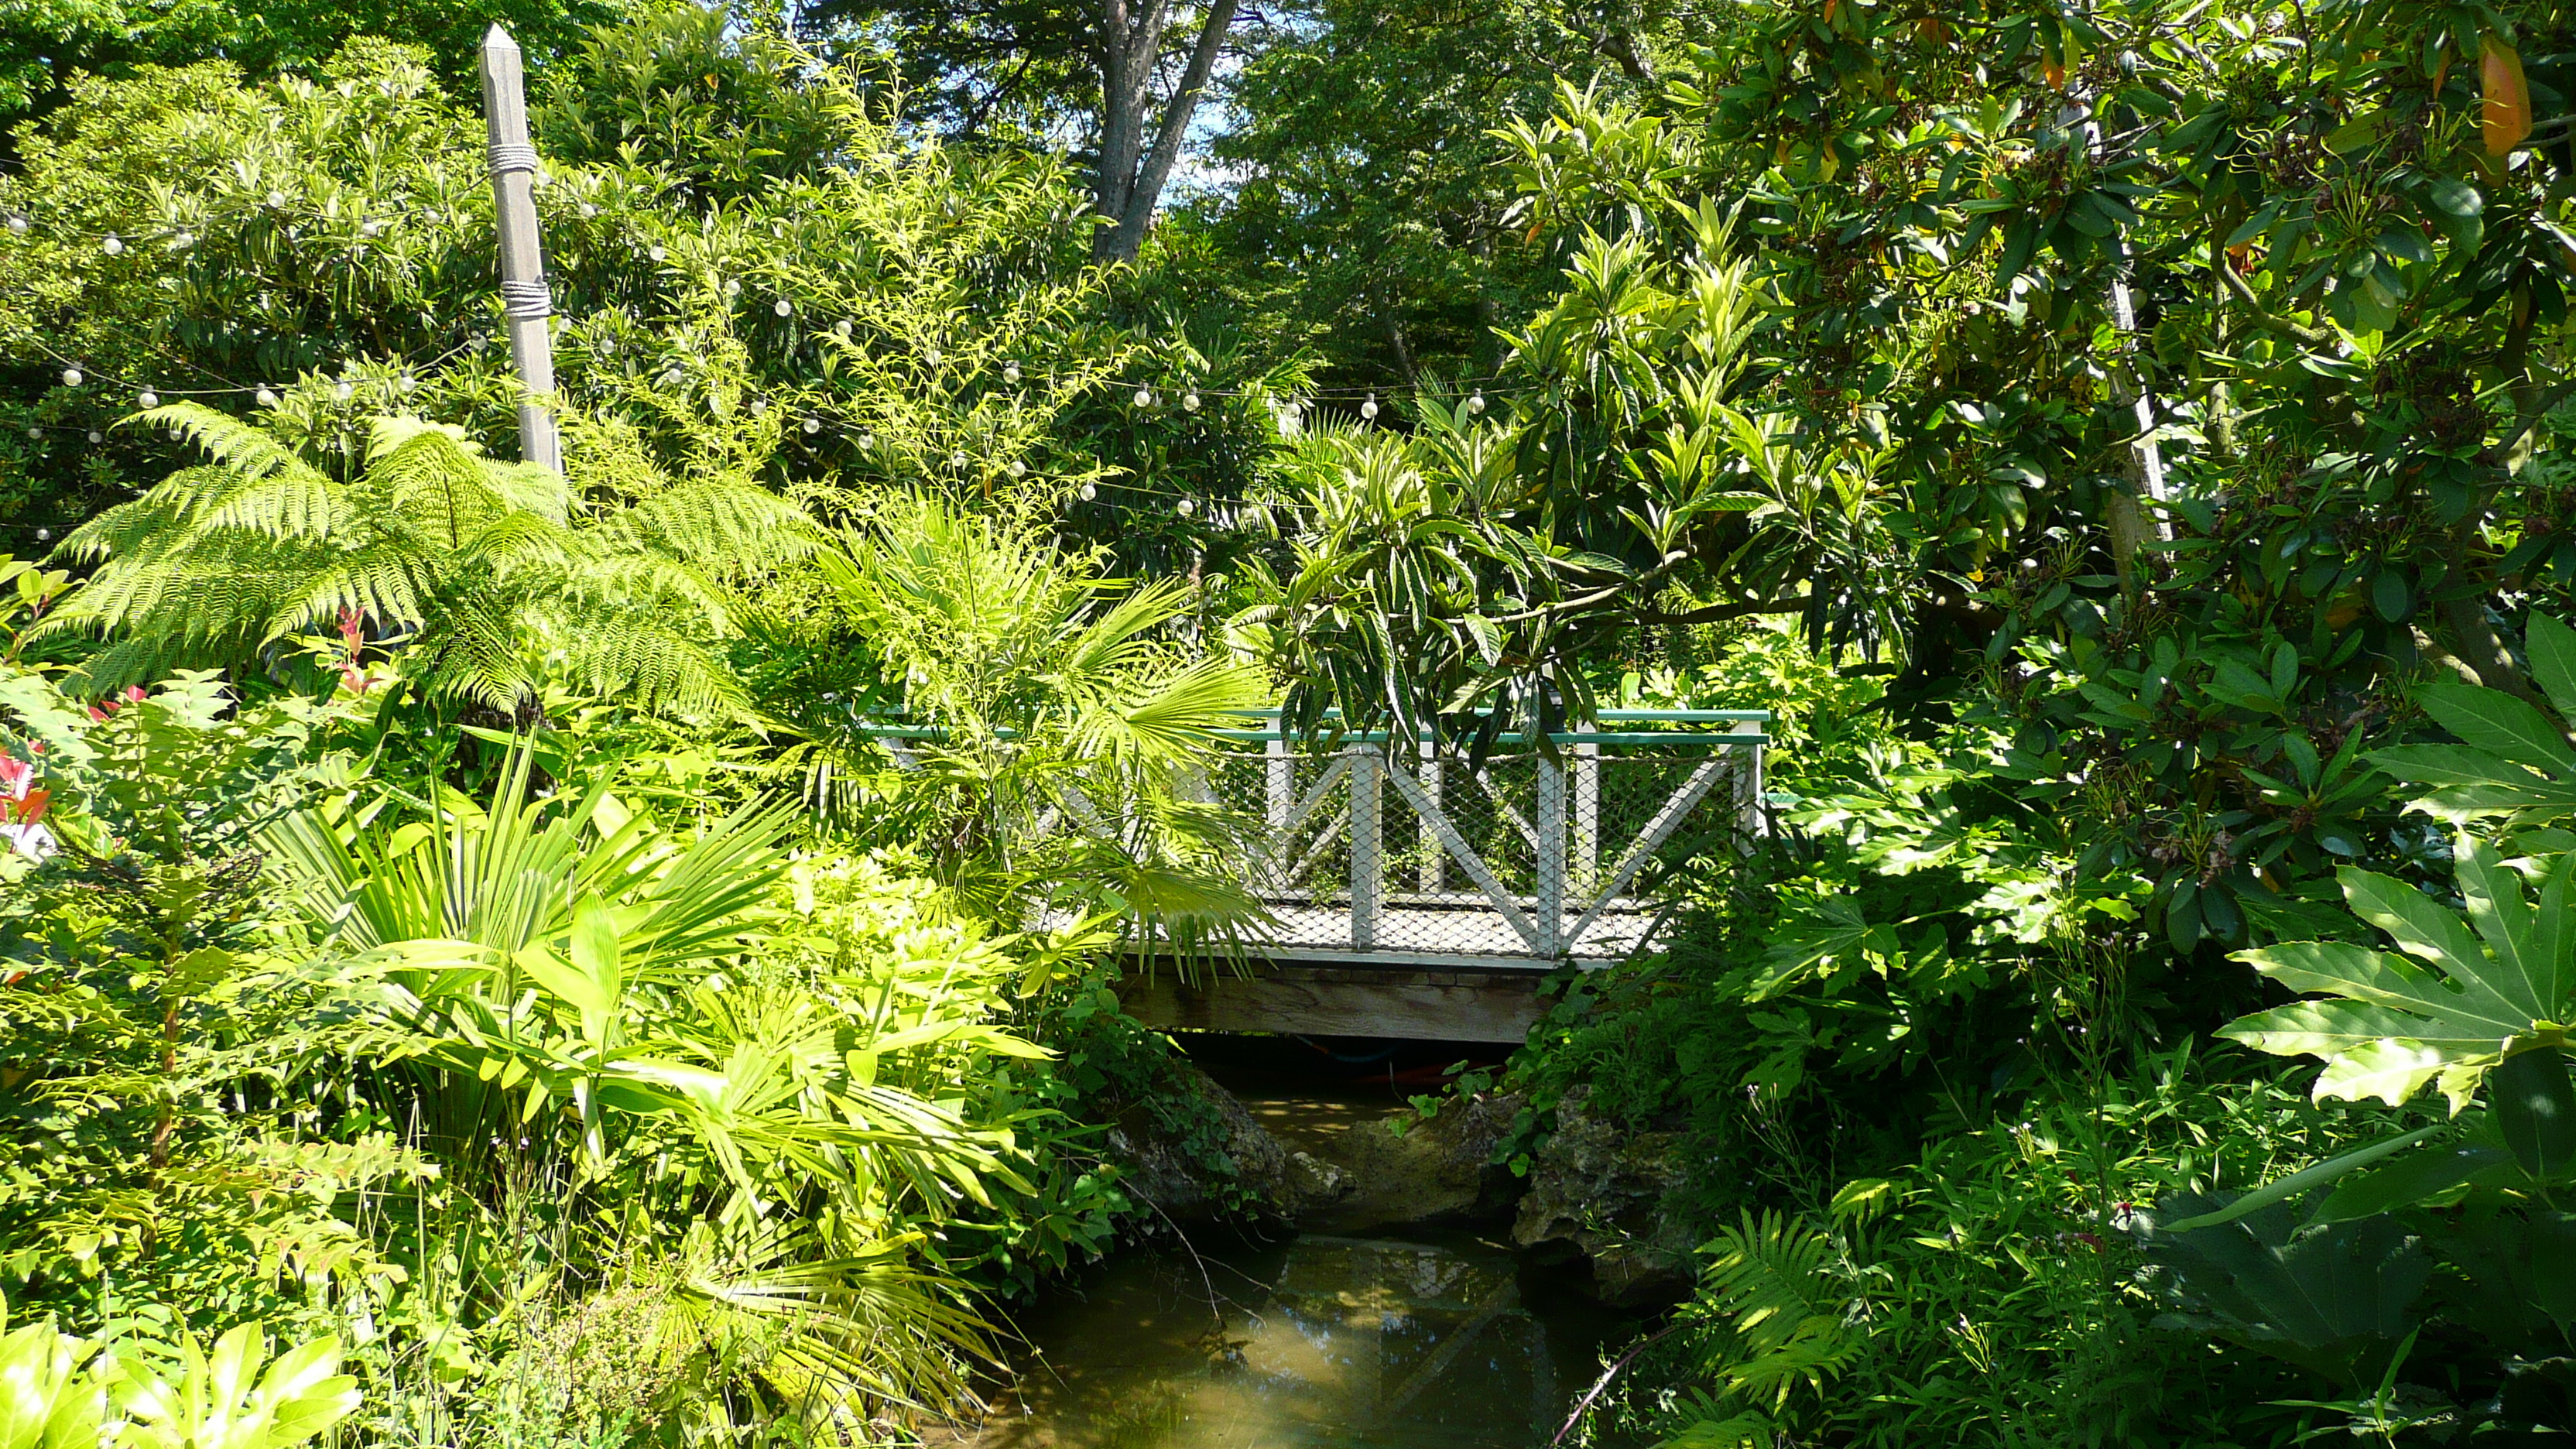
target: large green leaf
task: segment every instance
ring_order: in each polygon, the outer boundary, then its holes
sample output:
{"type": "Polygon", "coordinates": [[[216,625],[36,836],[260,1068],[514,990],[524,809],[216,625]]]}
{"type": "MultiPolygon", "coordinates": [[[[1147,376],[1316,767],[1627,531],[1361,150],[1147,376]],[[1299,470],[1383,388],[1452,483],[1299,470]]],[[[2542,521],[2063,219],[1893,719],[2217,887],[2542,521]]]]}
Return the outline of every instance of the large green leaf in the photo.
{"type": "MultiPolygon", "coordinates": [[[[2414,805],[2453,820],[2527,812],[2544,819],[2576,812],[2576,750],[2563,727],[2535,704],[2498,690],[2452,681],[2423,685],[2415,696],[2434,720],[2463,743],[2402,745],[2373,752],[2372,765],[2399,779],[2433,788],[2414,805]]],[[[2536,613],[2527,631],[2533,671],[2563,718],[2576,708],[2576,629],[2536,613]]]]}
{"type": "Polygon", "coordinates": [[[2515,1051],[2563,1044],[2576,993],[2576,929],[2567,920],[2576,878],[2576,857],[2559,857],[2547,871],[2537,909],[2493,847],[2464,835],[2455,842],[2456,881],[2469,910],[2466,920],[2403,881],[2348,867],[2338,876],[2354,912],[2390,936],[2402,955],[2336,942],[2289,942],[2238,955],[2291,989],[2324,995],[2240,1018],[2221,1033],[2274,1054],[2321,1056],[2328,1064],[2315,1085],[2315,1095],[2402,1103],[2437,1079],[2455,1112],[2467,1104],[2485,1073],[2515,1051]]]}
{"type": "Polygon", "coordinates": [[[2372,1373],[2413,1325],[2413,1310],[2434,1264],[2412,1233],[2390,1218],[2303,1226],[2288,1204],[2278,1201],[2220,1225],[2184,1230],[2179,1224],[2213,1221],[2232,1203],[2226,1195],[2182,1195],[2136,1216],[2131,1228],[2149,1260],[2164,1271],[2169,1300],[2181,1311],[2179,1324],[2217,1333],[2349,1383],[2372,1373]]]}

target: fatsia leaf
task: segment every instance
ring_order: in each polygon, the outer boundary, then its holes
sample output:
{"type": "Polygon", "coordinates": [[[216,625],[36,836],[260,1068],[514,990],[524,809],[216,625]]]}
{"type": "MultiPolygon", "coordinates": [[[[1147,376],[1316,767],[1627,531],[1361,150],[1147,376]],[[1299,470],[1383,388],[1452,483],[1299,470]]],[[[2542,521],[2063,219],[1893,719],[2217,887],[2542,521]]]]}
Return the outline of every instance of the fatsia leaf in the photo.
{"type": "Polygon", "coordinates": [[[2576,864],[2563,859],[2552,866],[2535,910],[2518,875],[2487,844],[2462,835],[2453,845],[2457,880],[2476,928],[2403,881],[2352,868],[2339,873],[2352,908],[2425,965],[2342,942],[2297,942],[2240,953],[2237,957],[2294,989],[2328,994],[2328,999],[2295,1002],[2233,1021],[2221,1034],[2275,1054],[2313,1054],[2328,1062],[2313,1089],[2317,1097],[2375,1097],[2398,1105],[2437,1078],[2455,1113],[2467,1105],[2484,1075],[2510,1052],[2563,1040],[2576,978],[2576,927],[2567,920],[2576,885],[2576,864]]]}

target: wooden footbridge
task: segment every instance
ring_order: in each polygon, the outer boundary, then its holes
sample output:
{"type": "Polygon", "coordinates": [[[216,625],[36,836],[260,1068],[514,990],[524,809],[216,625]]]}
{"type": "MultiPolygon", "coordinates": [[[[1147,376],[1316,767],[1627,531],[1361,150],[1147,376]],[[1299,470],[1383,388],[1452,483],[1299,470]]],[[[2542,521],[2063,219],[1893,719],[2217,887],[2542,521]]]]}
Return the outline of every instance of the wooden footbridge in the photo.
{"type": "Polygon", "coordinates": [[[1604,710],[1597,730],[1554,734],[1543,751],[1529,737],[1510,738],[1478,765],[1426,745],[1399,753],[1380,735],[1344,734],[1326,744],[1284,732],[1273,717],[1228,734],[1196,783],[1205,798],[1262,821],[1264,847],[1250,869],[1273,922],[1250,947],[1248,968],[1174,969],[1169,957],[1128,972],[1119,992],[1132,1014],[1163,1028],[1518,1043],[1542,1010],[1536,988],[1549,971],[1607,966],[1652,943],[1668,913],[1640,887],[1747,847],[1763,830],[1764,712],[1604,710]]]}

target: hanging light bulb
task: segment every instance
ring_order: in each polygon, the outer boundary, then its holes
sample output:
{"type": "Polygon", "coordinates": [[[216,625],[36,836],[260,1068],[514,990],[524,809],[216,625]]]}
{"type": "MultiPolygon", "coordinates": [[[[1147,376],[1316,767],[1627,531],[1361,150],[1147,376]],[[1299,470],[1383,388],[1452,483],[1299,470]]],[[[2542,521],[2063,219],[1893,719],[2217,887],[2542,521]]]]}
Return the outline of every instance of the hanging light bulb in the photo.
{"type": "Polygon", "coordinates": [[[1197,412],[1201,406],[1201,400],[1198,393],[1193,389],[1186,393],[1182,403],[1186,411],[1197,412]]]}
{"type": "Polygon", "coordinates": [[[1375,395],[1371,391],[1359,410],[1364,421],[1373,421],[1378,415],[1380,410],[1375,395]]]}
{"type": "Polygon", "coordinates": [[[740,295],[741,285],[739,279],[728,278],[725,283],[723,289],[724,295],[730,298],[740,295]]]}
{"type": "Polygon", "coordinates": [[[649,247],[647,251],[648,259],[657,263],[665,260],[667,253],[663,246],[657,244],[649,247]]]}
{"type": "Polygon", "coordinates": [[[858,439],[858,446],[864,451],[873,451],[876,447],[876,440],[872,432],[863,432],[858,439]]]}
{"type": "Polygon", "coordinates": [[[1179,516],[1183,518],[1190,518],[1195,513],[1195,505],[1193,500],[1188,498],[1182,498],[1175,507],[1179,516]]]}
{"type": "Polygon", "coordinates": [[[42,427],[35,425],[29,425],[26,430],[27,436],[32,440],[41,440],[43,433],[42,427]]]}
{"type": "Polygon", "coordinates": [[[779,317],[784,318],[792,316],[794,311],[793,305],[788,299],[780,298],[773,303],[773,313],[779,317]]]}
{"type": "Polygon", "coordinates": [[[39,542],[51,542],[53,534],[50,528],[39,528],[36,532],[36,537],[39,542]]]}
{"type": "Polygon", "coordinates": [[[102,242],[103,251],[110,256],[121,254],[124,249],[124,244],[118,236],[108,235],[102,242]]]}
{"type": "Polygon", "coordinates": [[[67,387],[76,387],[81,386],[85,379],[84,373],[77,367],[70,367],[65,369],[61,376],[63,384],[67,387]]]}
{"type": "Polygon", "coordinates": [[[802,420],[801,427],[803,432],[810,436],[816,434],[820,431],[822,424],[818,417],[808,416],[802,420]]]}
{"type": "Polygon", "coordinates": [[[1078,491],[1079,497],[1085,502],[1096,500],[1097,490],[1094,484],[1085,481],[1078,491]]]}
{"type": "Polygon", "coordinates": [[[1025,463],[1015,458],[1009,464],[1007,470],[1010,476],[1015,479],[1024,477],[1027,471],[1025,463]]]}
{"type": "Polygon", "coordinates": [[[1139,408],[1149,408],[1153,401],[1153,395],[1149,389],[1140,388],[1135,393],[1133,399],[1134,405],[1139,408]]]}
{"type": "Polygon", "coordinates": [[[138,397],[138,405],[144,409],[151,409],[159,406],[160,400],[157,393],[147,389],[141,392],[138,397]]]}
{"type": "Polygon", "coordinates": [[[100,431],[93,429],[86,434],[86,440],[93,445],[103,443],[105,435],[100,431]]]}
{"type": "Polygon", "coordinates": [[[282,191],[271,189],[266,196],[266,204],[273,209],[284,207],[286,196],[282,191]]]}
{"type": "Polygon", "coordinates": [[[1005,384],[1017,385],[1021,378],[1021,372],[1016,362],[1006,364],[1003,374],[1005,384]]]}
{"type": "Polygon", "coordinates": [[[845,341],[851,337],[852,325],[848,319],[842,319],[834,323],[832,330],[836,337],[845,341]]]}
{"type": "Polygon", "coordinates": [[[1471,416],[1480,415],[1485,411],[1487,405],[1485,397],[1480,390],[1471,395],[1466,404],[1466,410],[1471,416]]]}
{"type": "Polygon", "coordinates": [[[274,408],[279,403],[278,395],[268,388],[264,387],[258,389],[254,399],[258,407],[265,408],[274,408]]]}

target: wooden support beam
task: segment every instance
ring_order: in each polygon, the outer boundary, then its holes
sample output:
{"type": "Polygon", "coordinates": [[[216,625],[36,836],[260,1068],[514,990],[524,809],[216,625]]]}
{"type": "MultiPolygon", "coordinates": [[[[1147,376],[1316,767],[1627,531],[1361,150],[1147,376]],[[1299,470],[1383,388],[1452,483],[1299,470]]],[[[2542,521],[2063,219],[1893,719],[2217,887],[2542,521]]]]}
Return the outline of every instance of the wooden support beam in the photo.
{"type": "Polygon", "coordinates": [[[1130,976],[1116,988],[1126,1010],[1144,1024],[1162,1029],[1247,1033],[1283,1033],[1519,1044],[1545,1008],[1538,994],[1539,972],[1410,970],[1264,964],[1249,978],[1211,973],[1193,986],[1169,970],[1130,976]]]}

